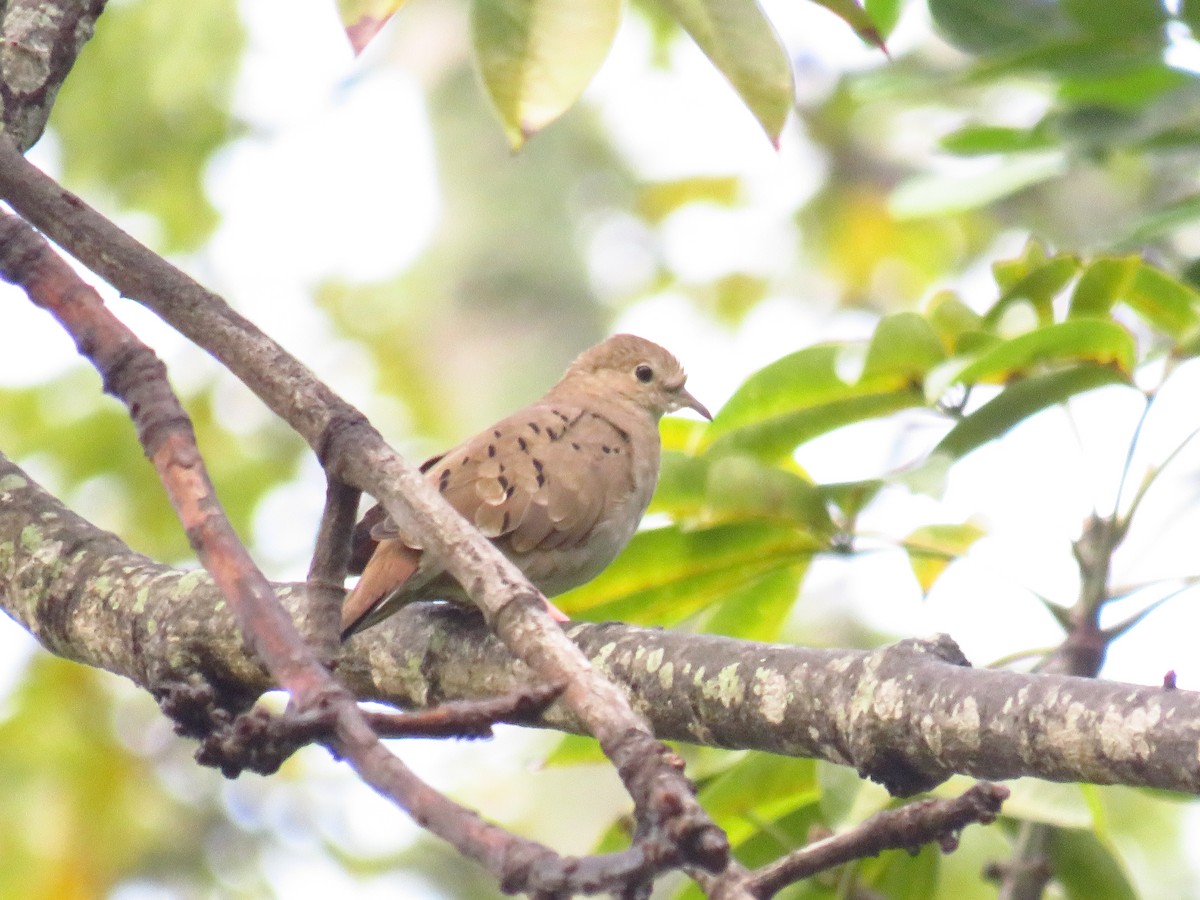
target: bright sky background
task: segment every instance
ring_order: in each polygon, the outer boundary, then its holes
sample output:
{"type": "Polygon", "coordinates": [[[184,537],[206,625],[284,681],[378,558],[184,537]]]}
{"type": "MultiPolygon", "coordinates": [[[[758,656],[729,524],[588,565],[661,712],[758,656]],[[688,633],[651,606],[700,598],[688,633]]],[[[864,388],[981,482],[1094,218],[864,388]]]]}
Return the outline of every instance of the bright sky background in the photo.
{"type": "MultiPolygon", "coordinates": [[[[371,281],[402,270],[427,247],[440,211],[435,162],[419,77],[439,56],[405,40],[406,17],[450,14],[407,6],[361,59],[352,58],[329,0],[253,0],[242,5],[251,38],[235,103],[250,132],[220,152],[209,169],[208,188],[223,217],[219,233],[201,256],[182,262],[355,403],[366,401],[374,374],[349,342],[330,339],[331,330],[311,299],[313,287],[332,276],[371,281]]],[[[813,605],[836,604],[853,595],[870,624],[900,636],[949,632],[978,665],[1020,648],[1055,645],[1061,635],[1027,588],[1070,602],[1076,578],[1067,545],[1094,502],[1109,503],[1122,458],[1094,455],[1122,445],[1109,436],[1131,432],[1139,410],[1120,391],[1105,391],[1072,403],[1090,456],[1046,451],[1078,442],[1063,416],[1046,416],[958,464],[947,487],[941,521],[985,514],[990,535],[922,601],[902,556],[894,552],[820,562],[806,584],[813,605]]],[[[825,163],[794,126],[786,131],[778,153],[698,50],[681,44],[668,73],[647,68],[648,36],[637,17],[627,16],[612,56],[587,94],[636,170],[655,179],[698,174],[740,174],[754,202],[739,210],[689,209],[673,217],[666,230],[667,253],[678,270],[699,280],[737,267],[770,274],[795,262],[793,208],[819,186],[825,163]]],[[[830,313],[830,289],[813,276],[809,304],[784,296],[765,301],[732,334],[703,318],[680,296],[662,293],[620,315],[612,330],[632,330],[670,347],[688,366],[692,391],[715,410],[746,375],[777,357],[823,338],[865,337],[873,322],[859,313],[830,313]]],[[[510,733],[498,746],[437,743],[405,747],[404,757],[436,783],[489,794],[489,814],[520,819],[522,792],[512,790],[547,739],[510,733]],[[471,762],[481,753],[503,770],[477,773],[471,762]]],[[[1104,676],[1154,685],[1173,667],[1182,687],[1200,688],[1195,602],[1186,598],[1167,604],[1112,649],[1104,676]]],[[[765,5],[801,67],[801,91],[818,91],[832,83],[833,69],[879,64],[838,19],[807,4],[779,0],[765,5]]],[[[4,332],[0,334],[0,385],[27,385],[77,363],[72,345],[48,317],[8,290],[4,332]]],[[[324,487],[314,462],[264,502],[255,536],[272,577],[303,578],[311,533],[262,527],[270,521],[317,521],[324,487]]],[[[333,764],[314,763],[320,805],[335,816],[338,839],[390,848],[414,831],[404,818],[364,790],[353,791],[333,764]]],[[[864,477],[897,465],[886,429],[868,423],[807,444],[798,457],[818,480],[864,477]]],[[[271,877],[283,897],[306,894],[314,883],[355,889],[359,897],[414,896],[402,876],[378,879],[365,888],[313,856],[312,871],[297,863],[311,838],[292,830],[271,877]]],[[[137,306],[117,300],[114,307],[167,361],[178,384],[211,372],[198,353],[137,306]]],[[[1200,419],[1188,399],[1200,390],[1194,365],[1161,402],[1178,412],[1153,419],[1145,462],[1160,460],[1200,419]]],[[[1184,561],[1196,523],[1181,509],[1175,533],[1133,537],[1126,559],[1130,578],[1155,573],[1154,560],[1184,561]]],[[[641,269],[615,222],[596,230],[590,260],[599,291],[612,279],[636,279],[641,269]]],[[[36,645],[24,631],[0,617],[0,695],[8,689],[36,645]]],[[[897,536],[924,522],[930,502],[883,504],[864,524],[897,536]]],[[[230,395],[222,419],[252,424],[262,412],[230,395]]],[[[916,6],[889,44],[901,51],[923,26],[916,6]]],[[[571,778],[543,772],[539,789],[570,792],[571,778]]],[[[1153,493],[1146,506],[1170,511],[1179,494],[1169,489],[1153,493]]],[[[448,20],[440,32],[448,42],[465,40],[465,22],[448,20]]],[[[45,140],[32,156],[53,172],[56,153],[45,140]]],[[[1025,235],[1010,235],[993,255],[1015,255],[1025,235]]],[[[228,786],[231,806],[258,788],[238,782],[228,786]]],[[[975,273],[963,287],[985,296],[985,273],[975,273]]],[[[285,819],[292,810],[253,809],[247,816],[285,819]]],[[[1175,463],[1183,474],[1196,469],[1195,453],[1175,463]]],[[[551,820],[539,824],[549,838],[565,825],[551,820]]],[[[53,472],[30,468],[53,489],[53,472]]],[[[146,896],[133,888],[121,900],[146,896]]],[[[137,233],[145,222],[123,222],[137,233]]]]}

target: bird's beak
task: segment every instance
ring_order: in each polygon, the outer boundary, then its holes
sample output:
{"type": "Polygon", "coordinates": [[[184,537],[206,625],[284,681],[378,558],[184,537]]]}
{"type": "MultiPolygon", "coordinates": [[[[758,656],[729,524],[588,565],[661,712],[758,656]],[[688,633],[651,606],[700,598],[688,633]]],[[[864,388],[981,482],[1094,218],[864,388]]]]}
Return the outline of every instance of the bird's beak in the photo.
{"type": "Polygon", "coordinates": [[[679,408],[691,408],[707,420],[712,421],[712,416],[708,409],[698,400],[685,389],[681,387],[678,392],[679,408]]]}

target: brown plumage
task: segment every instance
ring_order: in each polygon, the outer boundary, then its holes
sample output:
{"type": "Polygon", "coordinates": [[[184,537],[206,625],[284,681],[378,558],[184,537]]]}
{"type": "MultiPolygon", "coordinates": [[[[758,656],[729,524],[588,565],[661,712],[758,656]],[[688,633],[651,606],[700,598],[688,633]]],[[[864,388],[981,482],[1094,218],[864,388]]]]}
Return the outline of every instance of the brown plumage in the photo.
{"type": "MultiPolygon", "coordinates": [[[[421,469],[456,510],[478,527],[548,597],[588,581],[606,567],[629,540],[646,509],[658,478],[660,448],[658,424],[661,415],[687,406],[709,419],[708,410],[685,390],[686,375],[677,360],[662,347],[638,337],[618,334],[582,353],[543,399],[491,426],[449,452],[426,463],[421,469]]],[[[376,507],[362,523],[378,543],[342,610],[342,639],[387,617],[406,603],[427,598],[470,602],[453,577],[426,561],[419,548],[402,539],[396,525],[376,507]]],[[[550,611],[563,621],[567,617],[550,604],[550,611]]]]}

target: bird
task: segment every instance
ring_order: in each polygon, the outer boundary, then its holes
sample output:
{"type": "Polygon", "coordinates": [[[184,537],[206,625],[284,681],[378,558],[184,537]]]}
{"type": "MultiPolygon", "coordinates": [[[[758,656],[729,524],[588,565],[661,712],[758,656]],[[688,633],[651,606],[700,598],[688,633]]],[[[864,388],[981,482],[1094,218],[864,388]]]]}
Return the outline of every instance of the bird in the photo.
{"type": "MultiPolygon", "coordinates": [[[[452,449],[425,462],[420,469],[451,505],[497,546],[547,598],[591,580],[607,567],[631,538],[645,512],[657,483],[660,459],[659,420],[664,414],[687,408],[711,421],[710,411],[687,390],[685,370],[671,353],[653,342],[631,334],[616,334],[578,355],[561,378],[541,399],[492,425],[452,449]]],[[[446,600],[463,604],[472,602],[457,581],[401,531],[380,505],[370,509],[356,529],[355,550],[363,574],[342,603],[341,640],[387,618],[408,603],[421,600],[446,600]]],[[[547,600],[548,611],[560,622],[569,618],[547,600]]]]}

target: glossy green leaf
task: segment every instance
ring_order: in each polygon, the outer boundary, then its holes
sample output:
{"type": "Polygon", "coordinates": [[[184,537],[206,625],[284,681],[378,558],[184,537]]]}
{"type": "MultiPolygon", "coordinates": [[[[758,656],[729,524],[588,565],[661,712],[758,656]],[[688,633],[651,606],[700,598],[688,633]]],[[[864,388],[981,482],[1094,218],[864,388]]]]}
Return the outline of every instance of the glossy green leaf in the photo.
{"type": "Polygon", "coordinates": [[[789,455],[797,445],[841,426],[923,404],[920,388],[910,387],[895,388],[890,378],[881,386],[864,378],[856,384],[848,384],[836,373],[836,364],[842,348],[836,345],[818,345],[786,356],[751,376],[717,414],[706,435],[710,443],[709,452],[714,454],[743,453],[770,460],[781,459],[789,455]]]}
{"type": "Polygon", "coordinates": [[[1062,363],[1090,362],[1112,367],[1126,374],[1132,373],[1136,358],[1136,347],[1133,337],[1124,327],[1110,320],[1086,318],[1049,325],[994,345],[972,359],[950,361],[930,378],[931,388],[941,392],[942,385],[959,384],[1000,383],[1051,364],[1062,363]]]}
{"type": "Polygon", "coordinates": [[[620,557],[597,578],[555,600],[568,613],[583,614],[590,619],[613,619],[635,623],[672,624],[690,616],[727,596],[747,583],[782,568],[806,565],[810,556],[824,546],[805,531],[776,523],[757,521],[722,525],[689,531],[673,526],[637,533],[620,557]]]}
{"type": "Polygon", "coordinates": [[[728,80],[743,102],[759,122],[773,143],[777,144],[794,98],[794,87],[790,60],[782,43],[755,0],[653,0],[656,4],[681,25],[715,66],[728,80]]]}
{"type": "Polygon", "coordinates": [[[907,312],[887,316],[879,322],[870,342],[860,382],[875,385],[891,382],[897,388],[921,383],[929,370],[947,357],[938,333],[923,316],[907,312]]]}
{"type": "Polygon", "coordinates": [[[703,631],[737,638],[770,643],[779,639],[781,629],[797,600],[801,582],[811,563],[812,554],[798,558],[794,564],[769,571],[761,577],[732,588],[726,595],[715,603],[711,612],[703,621],[703,631]]]}
{"type": "Polygon", "coordinates": [[[659,482],[648,512],[665,512],[677,519],[699,519],[706,524],[752,518],[786,521],[819,536],[827,536],[834,530],[822,494],[812,482],[798,473],[769,465],[751,456],[702,457],[666,450],[661,459],[659,482]]]}
{"type": "Polygon", "coordinates": [[[710,459],[705,488],[705,502],[711,516],[717,520],[743,518],[764,518],[790,522],[818,536],[825,536],[832,532],[833,526],[821,494],[812,482],[795,473],[767,465],[754,457],[734,455],[710,459]]]}
{"type": "Polygon", "coordinates": [[[1055,880],[1062,886],[1069,900],[1137,900],[1138,894],[1125,871],[1124,867],[1111,848],[1102,842],[1091,832],[1078,829],[1056,829],[1052,834],[1047,854],[1055,875],[1055,880]]]}
{"type": "Polygon", "coordinates": [[[898,21],[903,8],[903,0],[865,0],[865,8],[868,15],[880,34],[885,38],[891,33],[898,21]]]}
{"type": "Polygon", "coordinates": [[[397,10],[404,4],[405,0],[337,0],[338,13],[355,54],[361,53],[397,10]]]}
{"type": "Polygon", "coordinates": [[[1127,304],[1140,316],[1154,327],[1177,339],[1181,338],[1200,325],[1200,293],[1156,268],[1148,265],[1142,265],[1124,298],[1127,304]]]}
{"type": "Polygon", "coordinates": [[[934,524],[918,527],[901,542],[908,556],[910,565],[923,593],[928,594],[934,583],[951,563],[965,554],[975,542],[985,534],[984,530],[974,523],[966,522],[957,524],[934,524]]]}
{"type": "Polygon", "coordinates": [[[648,513],[666,513],[677,519],[691,518],[700,515],[705,505],[705,496],[710,463],[706,457],[699,457],[679,451],[665,450],[661,454],[659,479],[648,509],[648,513]]]}
{"type": "Polygon", "coordinates": [[[1142,264],[1138,256],[1102,257],[1088,266],[1074,288],[1068,312],[1068,318],[1090,317],[1094,316],[1101,317],[1108,316],[1113,306],[1128,292],[1142,264]]]}
{"type": "Polygon", "coordinates": [[[854,0],[811,0],[816,4],[824,7],[847,23],[864,42],[885,51],[886,47],[879,28],[869,11],[854,0]]]}
{"type": "Polygon", "coordinates": [[[1085,363],[1078,366],[1024,379],[1006,387],[1000,394],[958,422],[935,448],[935,453],[943,453],[957,458],[1002,435],[1027,418],[1044,409],[1062,402],[1077,394],[1108,385],[1126,385],[1130,383],[1128,377],[1112,367],[1091,363],[1085,363]]]}
{"type": "Polygon", "coordinates": [[[575,103],[609,52],[621,17],[621,0],[475,0],[472,6],[471,26],[476,57],[483,82],[513,148],[519,148],[527,138],[548,125],[575,103]]]}

